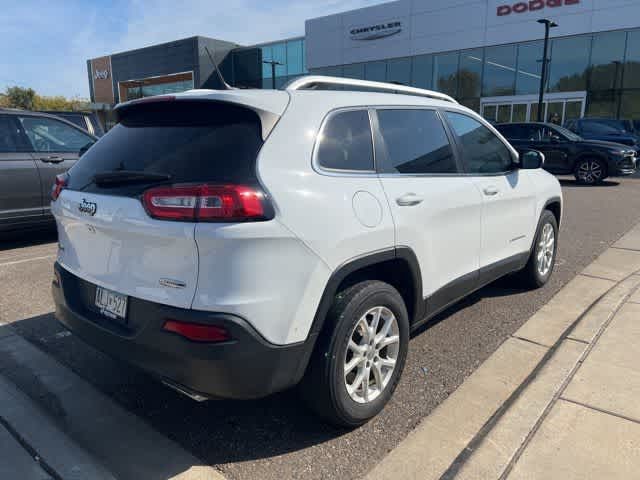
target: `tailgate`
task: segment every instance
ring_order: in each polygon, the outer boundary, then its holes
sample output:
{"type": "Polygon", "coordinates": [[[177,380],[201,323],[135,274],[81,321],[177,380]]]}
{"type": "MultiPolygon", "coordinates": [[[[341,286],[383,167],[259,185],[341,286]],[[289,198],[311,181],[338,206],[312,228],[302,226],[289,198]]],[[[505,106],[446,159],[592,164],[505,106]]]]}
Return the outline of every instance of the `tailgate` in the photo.
{"type": "Polygon", "coordinates": [[[52,204],[52,209],[57,221],[60,247],[58,261],[63,267],[84,280],[120,293],[181,308],[190,308],[196,287],[198,268],[198,256],[194,236],[194,223],[172,222],[154,220],[147,215],[139,199],[131,197],[102,195],[68,190],[64,190],[57,201],[52,204]]]}

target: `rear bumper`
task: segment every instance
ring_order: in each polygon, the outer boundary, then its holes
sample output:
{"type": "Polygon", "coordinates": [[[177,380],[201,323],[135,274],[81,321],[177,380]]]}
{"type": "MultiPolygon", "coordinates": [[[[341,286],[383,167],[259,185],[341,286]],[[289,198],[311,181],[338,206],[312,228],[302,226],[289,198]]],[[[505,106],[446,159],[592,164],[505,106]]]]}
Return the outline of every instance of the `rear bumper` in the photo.
{"type": "Polygon", "coordinates": [[[211,398],[249,399],[262,397],[297,384],[304,373],[314,342],[311,337],[304,342],[285,346],[273,345],[262,338],[246,320],[234,315],[182,309],[129,297],[127,324],[120,324],[102,315],[91,306],[95,295],[95,286],[72,274],[56,263],[54,267],[56,274],[52,287],[57,319],[82,340],[109,355],[138,367],[190,394],[211,398]],[[166,319],[222,326],[230,332],[232,340],[224,343],[206,343],[194,342],[162,329],[166,319]]]}

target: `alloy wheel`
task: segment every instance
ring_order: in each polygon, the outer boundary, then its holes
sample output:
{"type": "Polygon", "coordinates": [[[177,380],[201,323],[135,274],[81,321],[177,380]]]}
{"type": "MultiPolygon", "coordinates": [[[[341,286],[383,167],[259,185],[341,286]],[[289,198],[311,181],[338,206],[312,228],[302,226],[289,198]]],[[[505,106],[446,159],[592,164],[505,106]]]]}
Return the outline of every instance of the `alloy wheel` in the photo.
{"type": "Polygon", "coordinates": [[[358,321],[352,331],[346,348],[344,364],[344,379],[347,392],[353,401],[359,403],[368,403],[374,400],[384,391],[393,375],[398,358],[400,337],[397,319],[391,310],[382,306],[377,306],[368,310],[358,321]]]}
{"type": "Polygon", "coordinates": [[[553,226],[549,223],[546,223],[543,228],[538,242],[537,261],[537,267],[539,274],[543,277],[547,275],[552,268],[555,254],[555,234],[553,226]]]}
{"type": "Polygon", "coordinates": [[[599,161],[593,160],[585,160],[580,163],[577,170],[577,176],[579,180],[585,183],[590,184],[596,183],[603,179],[603,168],[599,161]]]}

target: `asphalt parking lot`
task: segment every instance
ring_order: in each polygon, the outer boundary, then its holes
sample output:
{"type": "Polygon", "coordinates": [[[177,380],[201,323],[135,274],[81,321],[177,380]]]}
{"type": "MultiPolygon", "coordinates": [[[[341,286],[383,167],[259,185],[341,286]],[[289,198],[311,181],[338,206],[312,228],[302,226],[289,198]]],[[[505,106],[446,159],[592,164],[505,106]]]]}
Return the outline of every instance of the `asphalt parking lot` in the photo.
{"type": "Polygon", "coordinates": [[[67,334],[51,315],[50,281],[56,248],[54,232],[30,233],[11,237],[0,243],[0,280],[4,288],[0,301],[0,321],[12,323],[20,334],[53,356],[156,429],[205,462],[214,466],[231,479],[332,478],[351,478],[363,476],[424,417],[449,395],[511,334],[578,272],[640,220],[640,178],[612,179],[597,187],[581,187],[569,179],[563,180],[565,207],[556,271],[549,284],[542,289],[532,292],[516,289],[508,277],[483,289],[438,317],[413,337],[403,378],[389,406],[374,420],[360,429],[349,431],[327,427],[307,412],[293,390],[258,401],[236,402],[222,401],[199,404],[177,394],[145,375],[106,357],[67,334]]]}

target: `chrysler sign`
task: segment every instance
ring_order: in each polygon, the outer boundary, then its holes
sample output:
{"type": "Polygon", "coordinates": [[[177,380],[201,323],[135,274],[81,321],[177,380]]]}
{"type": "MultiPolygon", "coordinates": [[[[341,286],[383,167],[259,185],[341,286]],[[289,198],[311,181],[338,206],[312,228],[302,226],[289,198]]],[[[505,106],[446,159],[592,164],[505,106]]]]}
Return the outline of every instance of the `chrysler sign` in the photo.
{"type": "Polygon", "coordinates": [[[398,33],[402,30],[402,23],[399,21],[393,21],[391,22],[384,23],[362,27],[356,27],[351,29],[349,33],[352,40],[374,40],[394,35],[398,33]]]}
{"type": "Polygon", "coordinates": [[[581,0],[530,0],[528,1],[522,1],[512,4],[506,4],[497,7],[497,16],[502,16],[542,10],[546,8],[553,8],[560,7],[564,5],[572,5],[579,4],[581,0]]]}

